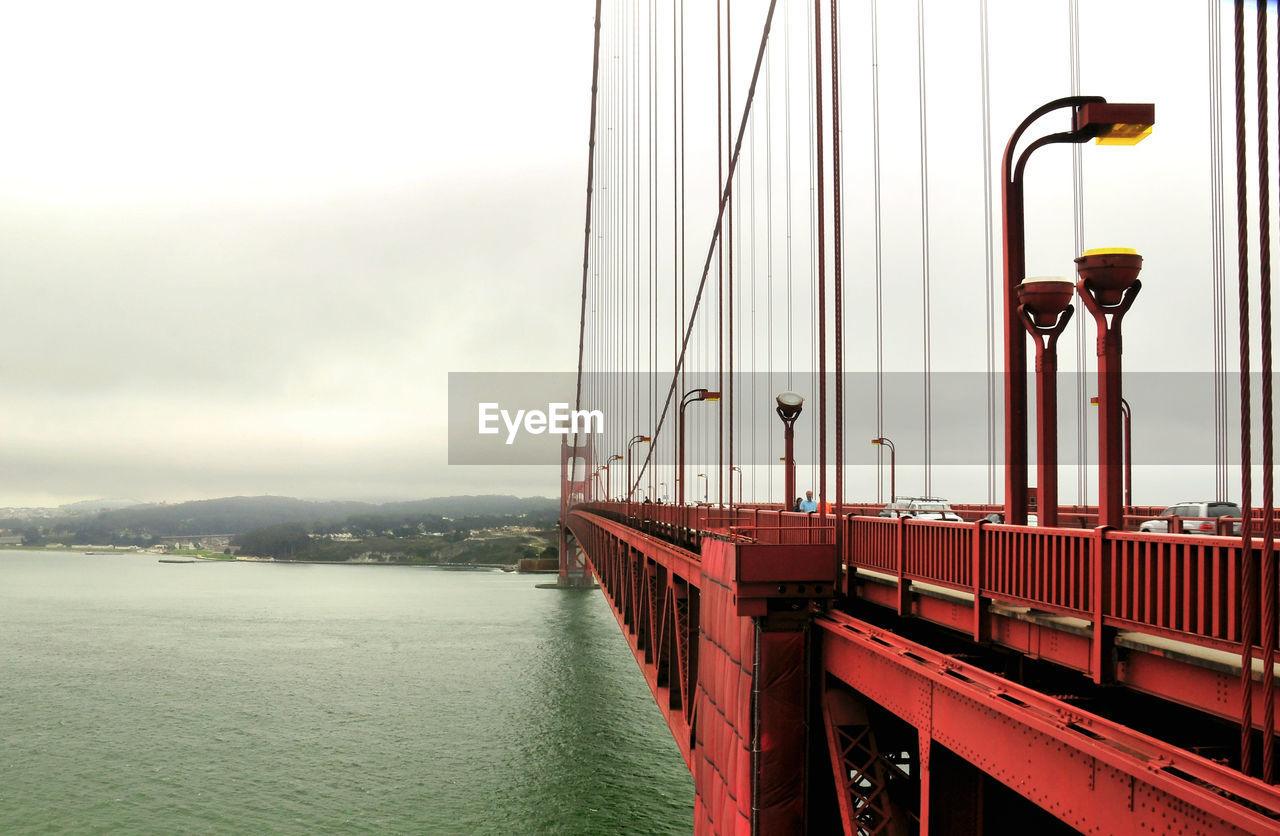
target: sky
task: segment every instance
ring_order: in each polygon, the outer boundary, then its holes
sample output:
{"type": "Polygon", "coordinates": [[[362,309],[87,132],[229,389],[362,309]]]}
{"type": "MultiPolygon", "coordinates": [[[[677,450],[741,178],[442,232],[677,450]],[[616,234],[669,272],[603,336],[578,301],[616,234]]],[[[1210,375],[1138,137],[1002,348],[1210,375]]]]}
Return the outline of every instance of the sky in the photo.
{"type": "MultiPolygon", "coordinates": [[[[48,505],[95,497],[162,501],[258,494],[378,500],[470,493],[557,494],[558,467],[449,465],[446,441],[449,372],[572,372],[576,366],[594,4],[587,0],[529,2],[84,2],[4,3],[0,27],[0,113],[0,266],[8,303],[0,338],[0,505],[48,505]]],[[[1127,239],[1088,242],[1139,246],[1152,264],[1185,268],[1180,290],[1197,299],[1183,327],[1134,322],[1130,367],[1154,372],[1179,351],[1208,371],[1204,310],[1207,265],[1205,3],[1080,2],[1083,92],[1156,103],[1160,128],[1134,155],[1102,157],[1087,170],[1089,224],[1127,239]]],[[[973,238],[973,126],[940,142],[973,99],[976,61],[976,4],[928,2],[929,82],[937,305],[960,312],[971,296],[949,270],[974,254],[949,258],[948,218],[973,238]]],[[[1029,4],[992,0],[992,129],[997,147],[1029,107],[1068,92],[1067,3],[1029,4]]],[[[881,1],[882,107],[887,125],[917,119],[914,5],[881,1]]],[[[886,150],[886,195],[886,270],[911,272],[892,258],[920,250],[916,139],[886,150]]],[[[1070,223],[1062,155],[1035,173],[1048,185],[1028,200],[1029,273],[1067,273],[1072,243],[1044,232],[1070,223]]],[[[983,335],[955,328],[936,339],[935,362],[945,371],[985,369],[983,335]]],[[[744,89],[763,3],[736,3],[735,84],[744,89]]],[[[849,108],[867,96],[858,6],[846,5],[849,108]]],[[[916,369],[915,312],[904,313],[898,371],[916,369]]],[[[690,253],[705,252],[712,216],[690,213],[690,253]]],[[[851,183],[865,191],[867,149],[850,140],[851,183]]],[[[904,309],[918,279],[903,280],[904,309]]],[[[706,56],[690,48],[694,70],[706,56]]]]}
{"type": "Polygon", "coordinates": [[[493,468],[447,466],[444,409],[448,372],[573,369],[585,180],[593,8],[590,3],[230,2],[6,3],[0,28],[0,104],[7,126],[0,140],[0,274],[5,275],[7,317],[1,330],[0,505],[41,505],[101,497],[167,500],[264,493],[312,498],[393,499],[464,493],[556,494],[555,467],[519,469],[495,480],[493,468]]]}

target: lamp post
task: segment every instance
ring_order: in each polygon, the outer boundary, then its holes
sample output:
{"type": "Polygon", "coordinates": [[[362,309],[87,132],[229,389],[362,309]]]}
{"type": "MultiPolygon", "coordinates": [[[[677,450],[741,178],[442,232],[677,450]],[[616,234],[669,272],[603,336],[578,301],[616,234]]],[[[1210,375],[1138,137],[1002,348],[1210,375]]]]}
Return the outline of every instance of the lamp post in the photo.
{"type": "Polygon", "coordinates": [[[609,472],[609,464],[616,460],[622,460],[623,456],[620,454],[612,454],[606,461],[605,465],[606,471],[606,500],[608,501],[612,500],[611,485],[611,472],[609,472]]]}
{"type": "Polygon", "coordinates": [[[666,496],[666,485],[665,481],[659,481],[659,495],[658,499],[660,502],[663,501],[666,496]]]}
{"type": "Polygon", "coordinates": [[[888,446],[891,452],[891,496],[890,503],[896,501],[896,450],[892,441],[885,437],[870,440],[872,445],[881,446],[888,446]]]}
{"type": "Polygon", "coordinates": [[[704,496],[703,503],[704,505],[708,504],[709,488],[708,490],[709,481],[707,478],[706,474],[698,473],[696,478],[700,478],[704,480],[704,496]]]}
{"type": "Polygon", "coordinates": [[[600,474],[602,470],[607,470],[607,465],[599,465],[595,470],[593,474],[594,481],[596,490],[599,490],[600,482],[600,474]]]}
{"type": "Polygon", "coordinates": [[[1056,388],[1057,360],[1056,348],[1058,339],[1072,317],[1074,309],[1071,303],[1075,289],[1070,279],[1059,277],[1026,278],[1018,287],[1019,305],[1018,314],[1035,345],[1036,367],[1037,465],[1037,490],[1039,521],[1040,526],[1054,527],[1058,525],[1057,457],[1057,392],[1056,388]]]}
{"type": "Polygon", "coordinates": [[[634,446],[639,443],[647,443],[651,442],[651,438],[643,435],[637,434],[630,439],[627,446],[626,472],[627,476],[627,502],[630,503],[634,491],[634,487],[632,483],[632,472],[631,468],[632,464],[634,446]]]}
{"type": "Polygon", "coordinates": [[[804,401],[803,396],[793,392],[783,392],[776,396],[776,412],[782,421],[784,428],[784,506],[789,506],[795,493],[794,424],[801,413],[804,401]]]}
{"type": "Polygon", "coordinates": [[[1049,144],[1068,143],[1078,144],[1094,138],[1099,144],[1135,144],[1149,134],[1154,123],[1154,104],[1110,104],[1100,96],[1074,96],[1051,101],[1032,112],[1013,133],[1004,152],[1001,181],[1004,279],[1003,310],[1005,366],[1004,387],[1005,411],[1005,518],[1011,524],[1025,524],[1027,493],[1027,408],[1025,343],[1015,324],[1018,305],[1017,288],[1025,277],[1025,248],[1023,176],[1028,157],[1037,149],[1049,144]],[[1073,113],[1072,130],[1046,135],[1034,141],[1015,159],[1016,144],[1027,129],[1044,114],[1070,107],[1073,113]]]}
{"type": "Polygon", "coordinates": [[[1095,319],[1098,334],[1097,343],[1099,390],[1099,525],[1123,529],[1123,468],[1121,446],[1122,388],[1121,383],[1121,363],[1122,351],[1121,328],[1123,318],[1142,287],[1137,277],[1142,267],[1142,257],[1133,250],[1117,248],[1089,250],[1075,260],[1080,278],[1076,286],[1082,302],[1095,319]]]}
{"type": "MultiPolygon", "coordinates": [[[[1132,484],[1132,467],[1133,461],[1131,424],[1132,420],[1131,407],[1127,400],[1121,397],[1121,409],[1123,420],[1123,426],[1124,442],[1123,446],[1124,458],[1124,502],[1127,513],[1132,512],[1133,505],[1131,492],[1132,484]]],[[[1099,406],[1099,398],[1095,396],[1090,399],[1090,405],[1099,406]]]]}
{"type": "Polygon", "coordinates": [[[735,471],[738,475],[738,487],[739,489],[737,494],[739,503],[741,503],[743,498],[742,488],[743,482],[743,474],[740,466],[731,466],[731,474],[735,471]]]}
{"type": "Polygon", "coordinates": [[[684,395],[680,403],[678,427],[678,444],[676,484],[677,490],[677,505],[684,505],[684,493],[685,429],[685,409],[691,403],[701,401],[720,401],[720,392],[701,388],[691,390],[684,395]]]}

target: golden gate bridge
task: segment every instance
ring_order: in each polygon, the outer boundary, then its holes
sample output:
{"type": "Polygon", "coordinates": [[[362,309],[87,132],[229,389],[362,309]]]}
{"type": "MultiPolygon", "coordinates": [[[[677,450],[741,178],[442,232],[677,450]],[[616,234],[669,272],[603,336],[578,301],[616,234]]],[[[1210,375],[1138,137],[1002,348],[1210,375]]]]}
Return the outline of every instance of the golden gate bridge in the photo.
{"type": "Polygon", "coordinates": [[[1040,23],[1023,5],[832,3],[773,0],[597,0],[576,405],[608,415],[606,431],[563,443],[561,585],[600,584],[695,781],[695,832],[732,833],[1230,833],[1280,833],[1275,740],[1277,596],[1272,433],[1270,129],[1280,68],[1267,43],[1280,18],[1268,4],[1187,4],[1166,10],[1204,49],[1170,61],[1155,45],[1170,36],[1160,25],[1125,26],[1121,5],[1060,4],[1053,48],[1027,33],[1040,23]],[[1144,310],[1177,340],[1203,339],[1211,361],[1184,395],[1200,447],[1137,432],[1168,464],[1145,469],[1164,487],[1207,472],[1219,505],[1239,490],[1235,514],[1167,512],[1163,533],[1139,529],[1165,507],[1133,504],[1133,416],[1140,386],[1122,369],[1124,325],[1153,340],[1144,310]],[[1159,130],[1153,101],[1113,101],[1080,89],[1089,65],[1106,87],[1181,91],[1159,110],[1176,127],[1195,114],[1204,146],[1163,145],[1161,170],[1140,163],[1159,130]],[[1205,246],[1194,268],[1179,270],[1187,236],[1169,194],[1194,202],[1205,246]],[[1144,262],[1176,275],[1175,291],[1141,293],[1144,262]],[[1093,231],[1137,236],[1143,249],[1084,246],[1093,231]],[[1029,276],[1027,263],[1057,262],[1067,252],[1075,277],[1029,276]],[[1075,504],[1060,501],[1062,475],[1075,476],[1075,504]],[[922,486],[925,499],[902,501],[899,482],[922,486]],[[813,487],[813,505],[798,505],[800,477],[813,487]],[[930,496],[942,487],[972,501],[948,503],[930,496]],[[1162,192],[1151,181],[1193,183],[1184,191],[1162,192]],[[1028,100],[1047,85],[1066,95],[1028,100]],[[1089,152],[1086,143],[1137,147],[1089,152]]]}

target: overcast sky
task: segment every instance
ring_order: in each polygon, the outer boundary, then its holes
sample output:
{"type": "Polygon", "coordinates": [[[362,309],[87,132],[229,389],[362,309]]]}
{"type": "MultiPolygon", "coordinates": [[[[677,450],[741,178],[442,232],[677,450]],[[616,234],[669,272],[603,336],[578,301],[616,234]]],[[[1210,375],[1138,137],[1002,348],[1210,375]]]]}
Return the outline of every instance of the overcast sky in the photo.
{"type": "MultiPolygon", "coordinates": [[[[547,2],[81,2],[3,3],[0,19],[0,227],[6,315],[0,333],[0,505],[51,504],[101,496],[165,501],[264,492],[312,498],[386,499],[482,492],[554,495],[557,468],[449,467],[444,440],[449,371],[570,371],[575,368],[593,13],[591,0],[547,2]]],[[[1083,92],[1157,103],[1159,131],[1131,158],[1104,158],[1087,169],[1089,224],[1118,229],[1123,241],[1087,239],[1087,245],[1128,244],[1189,275],[1179,289],[1208,304],[1206,3],[1081,2],[1083,92]],[[1124,205],[1126,189],[1135,189],[1146,205],[1124,205]]],[[[992,129],[997,150],[1021,115],[1040,102],[1069,93],[1065,2],[1034,5],[992,0],[992,129]]],[[[953,78],[976,90],[977,0],[965,4],[928,2],[934,228],[974,205],[972,189],[949,202],[954,173],[971,174],[974,133],[943,142],[956,111],[973,112],[953,78]]],[[[915,4],[882,2],[882,118],[916,127],[915,4]]],[[[1069,221],[1069,181],[1046,162],[1039,196],[1029,196],[1030,274],[1069,271],[1071,238],[1044,243],[1045,230],[1069,221]]],[[[1181,349],[1208,371],[1207,318],[1195,314],[1185,331],[1135,321],[1126,349],[1134,369],[1161,370],[1161,358],[1181,349]]],[[[887,209],[885,249],[918,254],[917,147],[905,144],[901,207],[887,209]]],[[[981,333],[957,332],[936,342],[934,363],[954,372],[985,369],[981,333]]],[[[759,31],[747,0],[735,5],[736,55],[747,72],[759,31]]],[[[967,291],[951,294],[953,259],[934,254],[940,310],[959,309],[967,291]]],[[[713,219],[690,216],[690,251],[702,254],[713,219]]],[[[867,95],[865,76],[853,75],[846,101],[867,95]]],[[[866,32],[849,4],[847,31],[866,32]]],[[[866,65],[849,44],[850,73],[866,65]]],[[[903,330],[903,346],[915,346],[919,334],[903,330]]],[[[856,139],[845,152],[866,161],[856,139]]],[[[919,279],[904,281],[905,305],[919,279]]]]}
{"type": "Polygon", "coordinates": [[[44,504],[97,496],[165,500],[266,492],[306,497],[401,498],[468,492],[556,493],[553,469],[515,471],[496,484],[490,468],[447,468],[444,444],[444,401],[448,371],[574,368],[590,79],[591,3],[295,2],[53,2],[3,4],[0,32],[0,109],[6,116],[0,139],[0,273],[5,277],[0,452],[0,504],[44,504]]]}

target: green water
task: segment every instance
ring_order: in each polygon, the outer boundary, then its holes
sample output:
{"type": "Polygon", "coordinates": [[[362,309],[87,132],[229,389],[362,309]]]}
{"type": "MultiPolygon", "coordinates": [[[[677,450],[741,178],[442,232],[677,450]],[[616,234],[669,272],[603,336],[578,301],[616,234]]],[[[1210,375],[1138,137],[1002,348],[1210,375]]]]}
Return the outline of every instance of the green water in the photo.
{"type": "Polygon", "coordinates": [[[693,784],[600,592],[537,591],[532,576],[413,567],[283,565],[242,563],[159,564],[155,557],[0,552],[0,833],[625,833],[688,833],[692,822],[693,784]]]}

